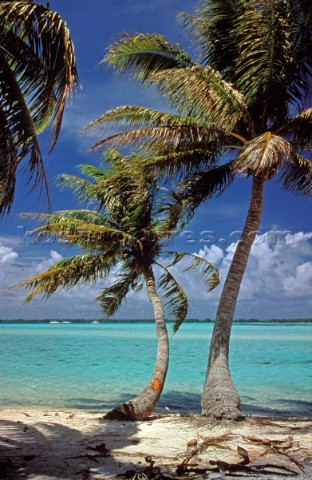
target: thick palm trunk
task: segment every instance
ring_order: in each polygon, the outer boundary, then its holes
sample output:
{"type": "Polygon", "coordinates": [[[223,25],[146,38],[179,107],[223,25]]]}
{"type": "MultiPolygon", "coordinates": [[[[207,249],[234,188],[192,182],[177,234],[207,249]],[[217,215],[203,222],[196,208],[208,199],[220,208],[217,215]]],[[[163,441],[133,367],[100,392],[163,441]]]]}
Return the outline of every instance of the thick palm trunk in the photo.
{"type": "MultiPolygon", "coordinates": [[[[108,413],[104,418],[118,420],[125,420],[132,421],[145,419],[152,413],[160,398],[163,388],[168,368],[169,360],[169,347],[168,334],[164,316],[163,306],[156,290],[155,281],[152,268],[148,268],[145,273],[145,277],[147,292],[150,300],[153,306],[157,337],[157,353],[155,367],[152,377],[149,383],[141,393],[135,398],[117,407],[108,413]]],[[[145,359],[138,359],[139,362],[145,359]]]]}
{"type": "Polygon", "coordinates": [[[206,379],[202,399],[202,415],[215,419],[220,419],[241,420],[244,416],[240,409],[240,399],[237,391],[231,379],[228,362],[230,334],[240,287],[247,264],[250,251],[260,223],[262,208],[263,187],[264,183],[263,179],[254,178],[253,180],[250,204],[245,225],[240,240],[237,245],[229,271],[222,292],[217,313],[211,341],[209,359],[206,379]]]}

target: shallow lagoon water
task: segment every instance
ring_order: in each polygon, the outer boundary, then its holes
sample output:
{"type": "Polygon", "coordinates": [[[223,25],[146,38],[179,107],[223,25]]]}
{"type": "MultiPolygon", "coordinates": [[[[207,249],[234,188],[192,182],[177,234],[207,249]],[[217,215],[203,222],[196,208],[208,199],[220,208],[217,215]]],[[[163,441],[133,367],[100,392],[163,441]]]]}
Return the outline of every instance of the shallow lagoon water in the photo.
{"type": "MultiPolygon", "coordinates": [[[[130,398],[144,388],[153,370],[156,348],[155,326],[151,323],[113,322],[102,324],[55,323],[45,324],[0,324],[0,405],[63,408],[106,409],[130,398]]],[[[241,396],[245,412],[277,416],[285,415],[312,416],[312,324],[241,323],[233,326],[230,355],[232,376],[241,396]]],[[[209,342],[213,326],[211,323],[185,323],[176,335],[170,334],[170,365],[165,387],[159,407],[160,411],[200,412],[200,397],[205,377],[209,342]]]]}

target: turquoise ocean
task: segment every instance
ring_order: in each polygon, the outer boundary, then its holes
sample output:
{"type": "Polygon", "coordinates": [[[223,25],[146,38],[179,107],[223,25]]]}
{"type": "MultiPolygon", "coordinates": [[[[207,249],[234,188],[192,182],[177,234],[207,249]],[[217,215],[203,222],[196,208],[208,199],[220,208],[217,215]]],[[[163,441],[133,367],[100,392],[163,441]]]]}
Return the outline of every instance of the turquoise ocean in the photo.
{"type": "MultiPolygon", "coordinates": [[[[149,380],[153,370],[156,348],[156,337],[154,323],[115,322],[102,324],[94,323],[6,323],[0,324],[0,406],[100,410],[110,408],[140,392],[149,380]]],[[[312,416],[312,323],[285,324],[242,322],[233,325],[230,356],[232,376],[240,394],[244,412],[274,416],[312,416]]],[[[165,387],[158,411],[183,413],[200,411],[200,398],[205,376],[209,342],[213,326],[211,323],[185,323],[177,334],[173,335],[169,323],[170,341],[170,365],[165,387]]]]}

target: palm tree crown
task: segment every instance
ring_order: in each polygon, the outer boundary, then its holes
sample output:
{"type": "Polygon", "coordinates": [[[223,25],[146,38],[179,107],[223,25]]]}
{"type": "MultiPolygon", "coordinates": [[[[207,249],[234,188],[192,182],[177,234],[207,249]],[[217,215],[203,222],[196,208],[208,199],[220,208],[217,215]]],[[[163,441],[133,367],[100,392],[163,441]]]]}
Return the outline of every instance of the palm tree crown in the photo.
{"type": "Polygon", "coordinates": [[[80,283],[89,284],[99,280],[105,280],[115,269],[117,280],[110,286],[105,288],[97,298],[101,304],[102,311],[105,316],[113,316],[130,290],[138,291],[143,287],[144,273],[153,265],[163,269],[163,274],[159,280],[159,286],[164,292],[171,314],[176,319],[176,330],[186,316],[188,310],[186,294],[167,268],[159,263],[160,255],[167,256],[171,267],[187,256],[192,260],[186,269],[201,267],[208,290],[214,288],[219,282],[218,273],[212,264],[197,256],[169,251],[167,245],[183,223],[183,203],[177,194],[157,186],[154,176],[147,175],[142,165],[142,156],[134,155],[128,160],[115,151],[110,149],[105,157],[109,167],[104,170],[88,165],[82,165],[81,170],[90,180],[65,174],[60,177],[60,185],[70,187],[80,201],[86,204],[94,205],[95,209],[73,210],[66,210],[50,214],[24,214],[24,217],[30,217],[46,223],[33,231],[39,241],[51,235],[81,249],[83,254],[64,259],[58,262],[46,272],[31,276],[16,286],[24,286],[31,291],[25,301],[30,301],[37,293],[49,298],[58,288],[70,288],[80,283]]]}
{"type": "Polygon", "coordinates": [[[42,157],[37,136],[50,124],[52,128],[50,146],[52,150],[59,135],[66,99],[73,93],[78,80],[73,46],[66,23],[57,13],[50,10],[47,6],[28,1],[0,1],[0,119],[1,123],[0,144],[0,215],[4,214],[10,210],[14,195],[17,168],[23,159],[27,157],[27,163],[24,168],[30,179],[33,179],[35,186],[43,180],[46,190],[47,186],[42,157]]]}

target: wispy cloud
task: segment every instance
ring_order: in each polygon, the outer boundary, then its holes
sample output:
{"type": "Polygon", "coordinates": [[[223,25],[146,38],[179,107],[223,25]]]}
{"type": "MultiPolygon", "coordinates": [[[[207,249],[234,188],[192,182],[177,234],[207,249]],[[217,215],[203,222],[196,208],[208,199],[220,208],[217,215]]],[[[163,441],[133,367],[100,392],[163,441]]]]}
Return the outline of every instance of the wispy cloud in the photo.
{"type": "MultiPolygon", "coordinates": [[[[64,142],[68,141],[71,142],[75,139],[76,152],[83,153],[96,141],[100,138],[98,134],[96,135],[91,132],[82,136],[81,131],[91,122],[98,118],[108,110],[123,105],[136,105],[163,110],[169,110],[162,99],[156,96],[152,89],[149,90],[141,88],[133,82],[127,82],[120,79],[107,79],[102,72],[103,80],[95,83],[88,83],[77,95],[74,102],[68,105],[65,112],[60,140],[64,142]]],[[[99,70],[99,78],[102,73],[99,70]]]]}

